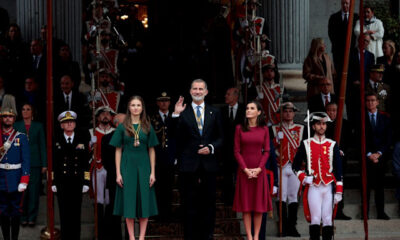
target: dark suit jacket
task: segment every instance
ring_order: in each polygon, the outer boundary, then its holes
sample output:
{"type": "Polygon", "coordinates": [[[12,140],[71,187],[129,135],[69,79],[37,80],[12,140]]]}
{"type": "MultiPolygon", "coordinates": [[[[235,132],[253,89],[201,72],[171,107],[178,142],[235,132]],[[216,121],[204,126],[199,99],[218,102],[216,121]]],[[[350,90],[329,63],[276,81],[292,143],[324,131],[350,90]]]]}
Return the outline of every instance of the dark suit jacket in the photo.
{"type": "Polygon", "coordinates": [[[379,151],[382,152],[383,156],[388,153],[392,140],[392,131],[391,127],[390,120],[387,116],[378,112],[376,119],[376,125],[375,132],[372,128],[369,117],[368,113],[366,113],[366,126],[365,130],[366,138],[366,153],[375,153],[379,151]]]}
{"type": "MultiPolygon", "coordinates": [[[[347,25],[343,22],[342,18],[342,14],[341,10],[330,16],[328,24],[328,32],[329,38],[332,44],[332,53],[335,67],[339,75],[340,73],[340,69],[342,69],[343,58],[345,49],[346,41],[347,29],[347,25]]],[[[355,37],[352,33],[351,49],[353,49],[355,44],[355,37]]],[[[358,14],[354,14],[353,23],[353,29],[358,18],[358,14]]]]}
{"type": "Polygon", "coordinates": [[[15,123],[14,126],[18,131],[28,135],[30,150],[30,166],[33,167],[47,167],[47,163],[46,146],[44,131],[42,123],[32,121],[31,125],[29,129],[29,136],[27,133],[24,122],[23,120],[15,123]]]}
{"type": "MultiPolygon", "coordinates": [[[[90,116],[91,112],[87,104],[87,101],[84,96],[80,93],[74,90],[72,90],[72,96],[70,100],[71,102],[71,106],[70,110],[71,110],[77,113],[77,124],[79,128],[82,128],[89,127],[90,120],[90,116]]],[[[57,120],[58,115],[63,112],[67,110],[68,110],[65,101],[65,97],[64,99],[63,93],[58,93],[55,98],[54,111],[55,117],[57,120]]]]}
{"type": "Polygon", "coordinates": [[[209,105],[205,104],[204,119],[203,134],[200,135],[194,113],[192,106],[189,103],[185,109],[178,118],[171,118],[175,123],[177,131],[177,155],[180,172],[195,172],[201,167],[207,172],[216,172],[218,169],[218,164],[215,153],[218,149],[222,147],[223,141],[223,130],[220,112],[218,109],[209,105]],[[206,146],[210,144],[214,147],[214,154],[204,155],[200,155],[197,153],[200,144],[206,146]]]}
{"type": "MultiPolygon", "coordinates": [[[[234,137],[236,125],[241,124],[243,123],[245,115],[245,108],[241,103],[240,105],[239,103],[235,118],[232,123],[229,117],[229,106],[227,105],[222,107],[221,110],[222,120],[224,124],[223,123],[224,135],[224,142],[223,153],[226,157],[226,154],[230,157],[225,160],[231,161],[234,157],[233,152],[234,137]]],[[[236,160],[232,162],[236,163],[236,160]]]]}
{"type": "MultiPolygon", "coordinates": [[[[349,70],[349,78],[347,82],[352,85],[353,81],[360,81],[360,64],[359,53],[358,49],[354,49],[350,54],[350,58],[349,67],[348,72],[349,70]]],[[[365,79],[364,78],[365,83],[367,83],[369,78],[369,67],[375,64],[374,54],[370,52],[367,50],[365,50],[364,55],[364,67],[365,71],[364,75],[365,79]]],[[[347,92],[349,92],[349,88],[347,92]]]]}
{"type": "Polygon", "coordinates": [[[89,180],[84,178],[85,174],[89,174],[89,154],[88,145],[90,138],[88,131],[82,132],[75,132],[74,138],[71,145],[67,144],[67,142],[63,134],[59,134],[56,138],[54,146],[54,163],[53,161],[54,167],[53,168],[54,176],[53,185],[57,185],[58,190],[60,185],[72,184],[77,188],[81,189],[83,184],[89,186],[89,180]]]}
{"type": "MultiPolygon", "coordinates": [[[[311,113],[312,112],[323,112],[327,111],[325,109],[324,103],[322,100],[321,94],[316,94],[309,99],[308,103],[308,107],[311,113]]],[[[331,94],[331,102],[333,102],[337,103],[338,101],[337,97],[335,94],[331,94]]]]}

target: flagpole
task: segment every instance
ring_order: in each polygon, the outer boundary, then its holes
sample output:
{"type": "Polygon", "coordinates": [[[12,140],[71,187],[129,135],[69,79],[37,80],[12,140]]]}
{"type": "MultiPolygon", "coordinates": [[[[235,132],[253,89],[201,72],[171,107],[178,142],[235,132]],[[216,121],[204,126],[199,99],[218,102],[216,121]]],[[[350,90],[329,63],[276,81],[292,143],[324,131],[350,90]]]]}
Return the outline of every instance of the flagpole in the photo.
{"type": "Polygon", "coordinates": [[[365,130],[365,103],[364,92],[365,88],[364,65],[364,36],[363,32],[364,26],[364,15],[363,0],[360,0],[359,12],[360,18],[360,30],[359,43],[358,41],[360,52],[360,88],[361,124],[361,152],[362,174],[361,172],[362,180],[362,194],[363,210],[362,208],[365,236],[365,240],[368,240],[368,226],[367,205],[367,195],[366,190],[367,192],[366,184],[367,186],[366,171],[366,153],[365,130]]]}

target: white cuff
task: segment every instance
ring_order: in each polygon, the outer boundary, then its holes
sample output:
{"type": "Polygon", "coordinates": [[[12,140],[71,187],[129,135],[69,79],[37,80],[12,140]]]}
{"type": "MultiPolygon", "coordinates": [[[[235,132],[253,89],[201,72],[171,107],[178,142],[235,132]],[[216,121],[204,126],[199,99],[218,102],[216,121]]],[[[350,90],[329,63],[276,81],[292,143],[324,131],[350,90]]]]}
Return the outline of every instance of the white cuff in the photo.
{"type": "Polygon", "coordinates": [[[209,147],[210,145],[211,150],[211,154],[214,154],[214,146],[212,144],[208,144],[209,147]]]}

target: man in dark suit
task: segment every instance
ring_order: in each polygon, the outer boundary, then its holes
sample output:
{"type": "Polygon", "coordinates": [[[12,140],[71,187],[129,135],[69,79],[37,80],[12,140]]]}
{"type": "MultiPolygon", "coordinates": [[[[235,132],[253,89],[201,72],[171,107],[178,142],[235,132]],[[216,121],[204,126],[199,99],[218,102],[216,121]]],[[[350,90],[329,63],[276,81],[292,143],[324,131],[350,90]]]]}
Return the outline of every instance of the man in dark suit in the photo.
{"type": "Polygon", "coordinates": [[[209,105],[205,104],[204,99],[208,92],[206,82],[200,78],[192,82],[190,92],[192,101],[189,107],[183,104],[184,98],[181,96],[176,104],[172,119],[176,123],[177,131],[177,155],[182,185],[182,196],[184,211],[184,235],[186,240],[197,239],[213,239],[213,234],[215,222],[216,200],[216,173],[218,170],[218,163],[215,155],[216,151],[222,147],[223,141],[223,129],[219,110],[209,105]]]}
{"type": "MultiPolygon", "coordinates": [[[[334,64],[336,71],[338,76],[341,77],[343,65],[344,54],[346,46],[347,29],[349,17],[350,0],[341,0],[341,10],[331,15],[329,19],[328,28],[328,33],[332,46],[332,52],[334,64]]],[[[351,41],[350,49],[353,49],[355,44],[355,37],[353,33],[351,41]]],[[[352,27],[353,29],[358,18],[358,14],[355,13],[353,20],[352,27]]],[[[337,92],[340,88],[340,84],[336,84],[335,87],[336,87],[335,92],[337,92]]]]}
{"type": "Polygon", "coordinates": [[[378,96],[374,93],[368,93],[366,96],[366,103],[367,113],[365,117],[366,119],[366,129],[365,127],[367,162],[367,194],[368,208],[369,206],[370,189],[374,187],[375,193],[375,202],[377,210],[377,218],[386,220],[390,219],[384,211],[384,182],[386,161],[389,156],[389,150],[391,143],[391,131],[390,120],[386,115],[379,113],[377,108],[379,104],[378,96]]]}
{"type": "Polygon", "coordinates": [[[31,41],[30,50],[31,55],[30,64],[31,73],[35,76],[38,83],[41,88],[41,93],[46,93],[45,89],[46,85],[46,57],[43,51],[43,43],[38,39],[36,39],[31,41]]]}
{"type": "Polygon", "coordinates": [[[226,105],[221,108],[221,113],[224,125],[224,139],[225,139],[222,152],[222,163],[223,187],[224,203],[230,207],[233,203],[233,199],[234,193],[237,164],[233,152],[234,138],[235,128],[237,124],[241,124],[244,120],[245,112],[244,106],[238,103],[239,94],[239,90],[236,88],[229,88],[226,92],[225,97],[225,101],[226,105]]]}
{"type": "Polygon", "coordinates": [[[66,111],[57,116],[63,131],[62,134],[56,137],[54,152],[53,182],[52,191],[57,193],[58,204],[60,214],[61,240],[74,239],[80,239],[81,222],[81,211],[82,195],[89,190],[90,179],[89,168],[89,156],[88,145],[90,137],[88,130],[87,133],[75,131],[77,114],[72,111],[66,111]]]}
{"type": "Polygon", "coordinates": [[[74,90],[74,83],[69,75],[65,75],[61,77],[60,82],[61,91],[55,94],[56,95],[55,102],[54,107],[55,105],[54,113],[57,115],[64,111],[70,110],[76,112],[78,117],[77,120],[78,126],[82,128],[89,127],[89,109],[87,103],[87,101],[84,96],[80,93],[74,90]]]}
{"type": "Polygon", "coordinates": [[[326,105],[332,102],[337,102],[337,98],[335,94],[330,93],[332,89],[332,84],[329,79],[325,78],[319,80],[319,89],[320,93],[313,96],[309,99],[308,103],[308,107],[311,113],[312,112],[324,112],[325,110],[326,105]]]}
{"type": "MultiPolygon", "coordinates": [[[[350,59],[348,72],[349,72],[348,76],[346,96],[346,105],[347,109],[348,119],[353,125],[360,122],[360,87],[360,47],[359,47],[350,53],[350,59]]],[[[364,80],[367,85],[369,77],[369,70],[371,66],[375,64],[375,60],[374,54],[365,49],[365,48],[361,50],[364,52],[364,80]]],[[[364,46],[369,46],[368,45],[370,41],[370,36],[365,34],[364,42],[364,46]]]]}
{"type": "Polygon", "coordinates": [[[151,123],[157,135],[158,140],[160,144],[155,147],[157,159],[156,170],[157,181],[155,184],[158,206],[159,214],[157,217],[159,221],[170,220],[171,216],[172,193],[175,174],[176,143],[174,135],[173,124],[171,124],[171,112],[169,111],[170,101],[170,97],[166,92],[162,92],[157,98],[156,101],[158,108],[158,112],[151,117],[151,123]]]}

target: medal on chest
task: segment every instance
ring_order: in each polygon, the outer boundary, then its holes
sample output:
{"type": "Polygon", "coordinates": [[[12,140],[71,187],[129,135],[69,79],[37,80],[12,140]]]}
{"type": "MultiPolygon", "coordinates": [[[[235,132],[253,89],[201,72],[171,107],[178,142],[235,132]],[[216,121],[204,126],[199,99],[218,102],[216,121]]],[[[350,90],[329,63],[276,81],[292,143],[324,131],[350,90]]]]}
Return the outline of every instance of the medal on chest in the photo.
{"type": "Polygon", "coordinates": [[[140,146],[140,144],[139,135],[141,126],[139,122],[139,124],[137,126],[136,130],[134,125],[133,127],[134,137],[134,141],[133,146],[136,147],[140,146]]]}

